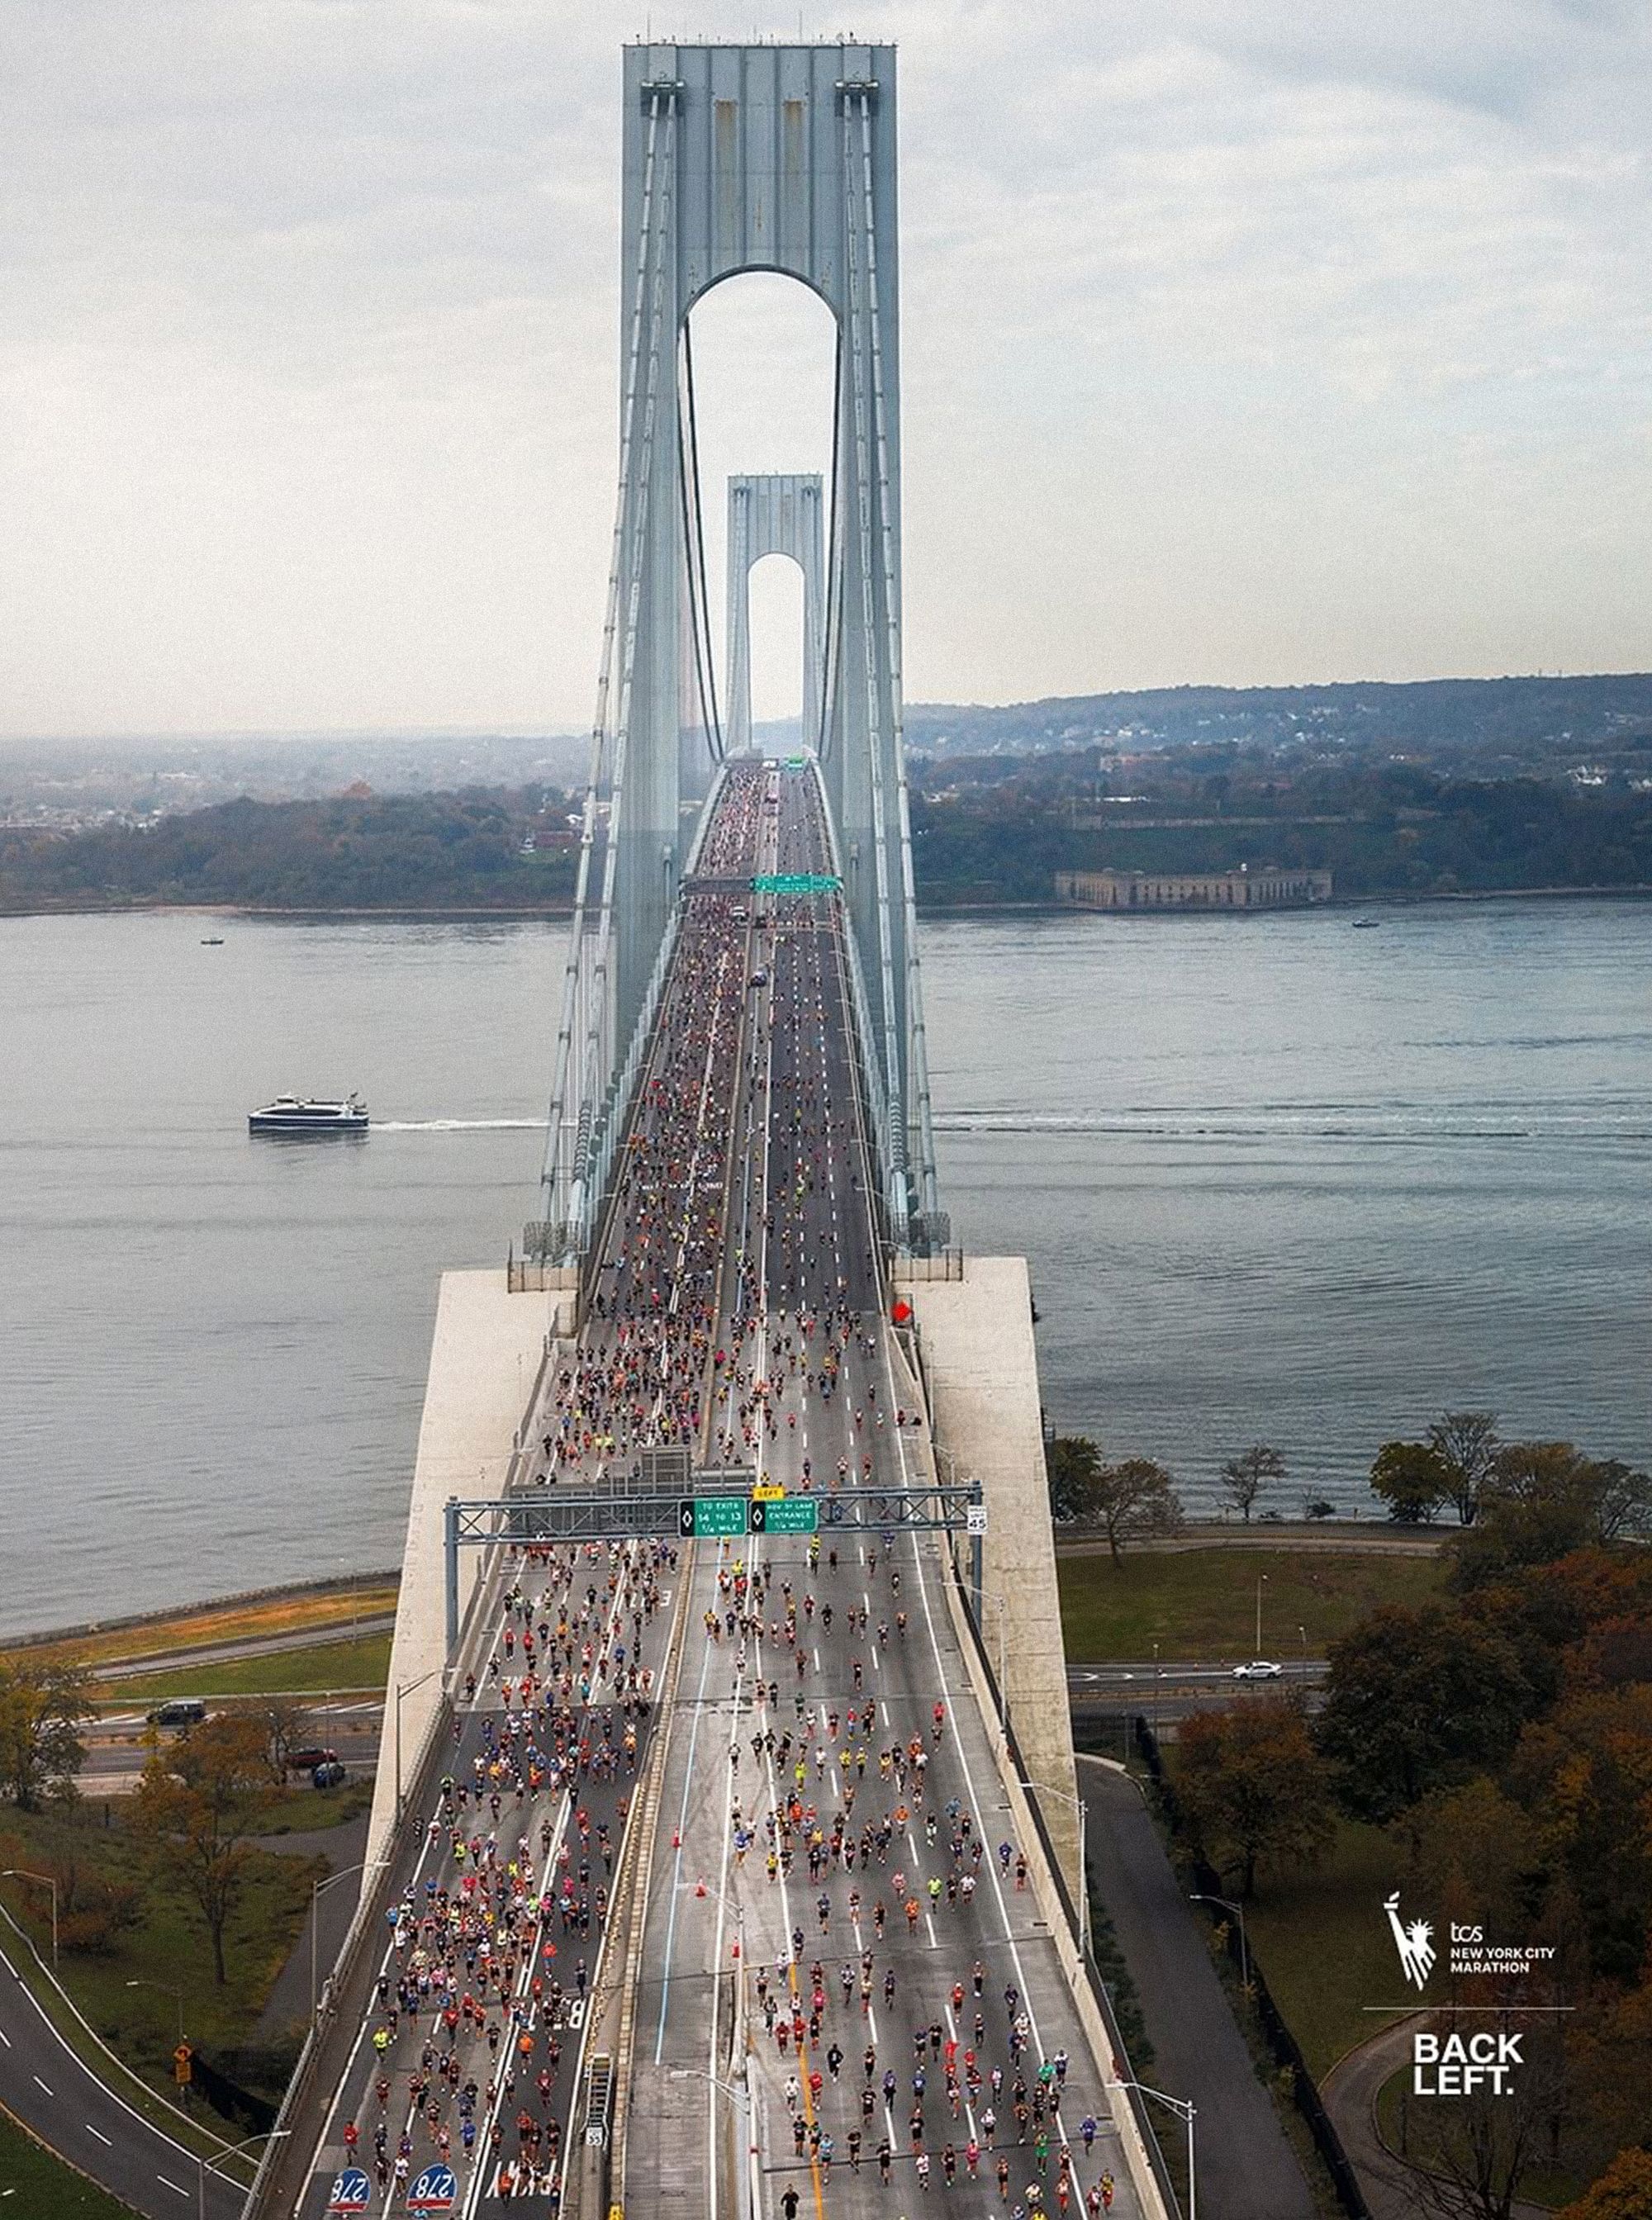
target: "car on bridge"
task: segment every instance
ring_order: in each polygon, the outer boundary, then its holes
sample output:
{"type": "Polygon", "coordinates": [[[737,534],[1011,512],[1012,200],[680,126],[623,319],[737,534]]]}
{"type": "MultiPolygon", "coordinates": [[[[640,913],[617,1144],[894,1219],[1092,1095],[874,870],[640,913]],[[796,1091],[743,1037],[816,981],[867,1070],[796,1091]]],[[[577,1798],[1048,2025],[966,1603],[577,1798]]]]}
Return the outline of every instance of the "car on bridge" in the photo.
{"type": "Polygon", "coordinates": [[[1283,1667],[1277,1662],[1262,1660],[1254,1660],[1248,1663],[1243,1663],[1233,1668],[1232,1676],[1236,1681],[1269,1681],[1283,1678],[1283,1667]]]}

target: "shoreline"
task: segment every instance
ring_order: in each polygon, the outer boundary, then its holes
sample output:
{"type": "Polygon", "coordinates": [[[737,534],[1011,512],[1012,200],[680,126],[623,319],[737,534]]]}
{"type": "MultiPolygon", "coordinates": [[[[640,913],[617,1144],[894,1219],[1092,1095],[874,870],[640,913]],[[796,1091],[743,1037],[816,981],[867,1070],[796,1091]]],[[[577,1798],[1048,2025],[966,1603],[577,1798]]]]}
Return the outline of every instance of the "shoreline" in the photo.
{"type": "MultiPolygon", "coordinates": [[[[1600,900],[1636,902],[1652,899],[1652,882],[1624,885],[1512,887],[1415,893],[1395,891],[1333,897],[1327,901],[1272,906],[1250,910],[1206,908],[1113,910],[1058,901],[918,901],[920,919],[1086,918],[1166,923],[1186,920],[1243,923],[1283,916],[1411,910],[1438,905],[1465,906],[1499,901],[1557,901],[1600,900]]],[[[193,903],[90,901],[61,905],[13,907],[0,902],[0,922],[66,917],[178,916],[291,922],[380,920],[390,922],[567,922],[574,915],[572,905],[415,906],[304,905],[288,907],[221,902],[193,903]]]]}
{"type": "Polygon", "coordinates": [[[100,1635],[125,1632],[246,1606],[346,1593],[367,1584],[390,1585],[400,1580],[401,1566],[391,1568],[363,1570],[350,1574],[336,1574],[311,1580],[284,1582],[53,1629],[33,1629],[0,1636],[0,1655],[13,1654],[100,1635]]]}

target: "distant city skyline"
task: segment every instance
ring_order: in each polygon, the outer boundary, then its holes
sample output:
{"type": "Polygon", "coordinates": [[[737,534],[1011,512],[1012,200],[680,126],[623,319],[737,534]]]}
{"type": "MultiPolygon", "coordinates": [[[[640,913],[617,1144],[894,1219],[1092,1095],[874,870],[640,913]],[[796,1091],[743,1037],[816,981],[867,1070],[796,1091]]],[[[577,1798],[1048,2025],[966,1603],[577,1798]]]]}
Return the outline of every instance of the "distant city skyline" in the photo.
{"type": "MultiPolygon", "coordinates": [[[[1009,702],[1143,687],[1643,670],[1652,664],[1652,19],[1622,5],[1481,0],[1446,14],[1404,0],[1371,18],[1237,0],[998,11],[950,1],[859,15],[857,35],[900,43],[907,695],[929,702],[1009,702]]],[[[10,246],[0,281],[0,736],[579,729],[590,717],[617,455],[620,38],[643,28],[603,9],[380,0],[371,9],[190,0],[159,10],[22,0],[0,22],[0,210],[10,246]]],[[[722,483],[729,471],[829,468],[831,326],[803,289],[764,277],[718,289],[694,327],[714,608],[720,628],[722,483]]],[[[795,706],[799,586],[771,560],[753,575],[757,715],[795,706]]],[[[691,36],[750,38],[754,9],[702,0],[691,36]]],[[[757,11],[757,32],[795,38],[795,8],[757,11]]]]}

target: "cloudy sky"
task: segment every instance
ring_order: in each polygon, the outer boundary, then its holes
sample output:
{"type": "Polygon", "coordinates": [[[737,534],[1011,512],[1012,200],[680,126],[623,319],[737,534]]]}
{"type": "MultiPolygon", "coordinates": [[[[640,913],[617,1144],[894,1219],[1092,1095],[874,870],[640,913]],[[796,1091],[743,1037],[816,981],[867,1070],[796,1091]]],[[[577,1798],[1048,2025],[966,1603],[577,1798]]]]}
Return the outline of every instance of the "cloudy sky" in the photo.
{"type": "MultiPolygon", "coordinates": [[[[807,28],[900,41],[908,694],[994,702],[1122,686],[1652,667],[1652,12],[1639,0],[910,0],[807,28]]],[[[577,727],[590,712],[612,514],[616,439],[620,42],[651,17],[543,0],[6,0],[0,27],[0,732],[12,735],[426,726],[577,727]]],[[[827,447],[826,334],[801,289],[749,278],[714,296],[695,326],[710,484],[729,468],[817,468],[827,447]]],[[[758,573],[759,714],[782,709],[795,681],[795,597],[758,573]]],[[[796,35],[797,8],[699,0],[682,22],[653,8],[653,36],[796,35]]]]}

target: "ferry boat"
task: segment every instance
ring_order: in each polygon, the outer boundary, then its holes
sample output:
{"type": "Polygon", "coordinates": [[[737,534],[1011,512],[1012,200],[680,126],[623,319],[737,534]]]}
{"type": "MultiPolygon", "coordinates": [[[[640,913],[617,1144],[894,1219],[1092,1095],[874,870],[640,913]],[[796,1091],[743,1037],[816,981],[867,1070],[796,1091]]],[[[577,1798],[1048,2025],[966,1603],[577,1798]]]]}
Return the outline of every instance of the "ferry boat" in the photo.
{"type": "Polygon", "coordinates": [[[248,1114],[250,1133],[311,1134],[365,1133],[369,1127],[368,1107],[353,1091],[345,1101],[324,1101],[283,1095],[271,1103],[248,1114]]]}

